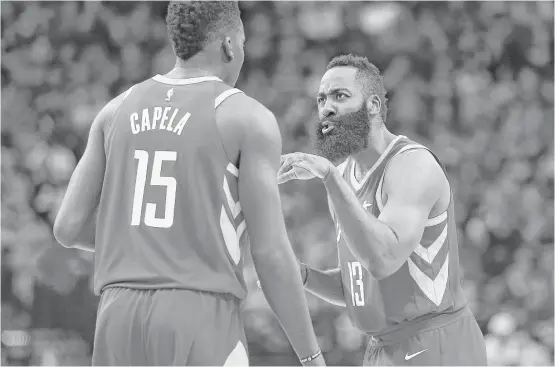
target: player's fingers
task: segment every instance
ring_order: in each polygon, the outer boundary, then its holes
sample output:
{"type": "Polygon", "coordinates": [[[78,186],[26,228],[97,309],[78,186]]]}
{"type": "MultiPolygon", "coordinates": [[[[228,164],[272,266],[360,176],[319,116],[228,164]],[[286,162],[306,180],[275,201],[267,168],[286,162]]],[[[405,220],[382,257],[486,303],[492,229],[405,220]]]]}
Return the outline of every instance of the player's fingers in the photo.
{"type": "Polygon", "coordinates": [[[299,162],[295,162],[291,165],[293,166],[291,171],[295,171],[295,178],[301,180],[307,180],[315,177],[312,167],[310,163],[311,162],[301,161],[299,162]]]}
{"type": "Polygon", "coordinates": [[[281,165],[277,172],[277,176],[279,177],[283,175],[283,174],[291,169],[291,165],[290,163],[286,163],[281,165]]]}
{"type": "Polygon", "coordinates": [[[308,161],[304,159],[300,159],[291,163],[292,169],[294,169],[298,171],[303,170],[311,172],[311,162],[308,161]]]}
{"type": "Polygon", "coordinates": [[[278,183],[279,184],[281,184],[291,180],[297,178],[297,175],[295,169],[292,169],[288,171],[283,173],[277,177],[278,183]]]}
{"type": "Polygon", "coordinates": [[[291,169],[292,166],[290,165],[294,162],[294,158],[292,155],[288,155],[288,157],[283,158],[283,155],[281,165],[278,171],[277,175],[279,176],[291,169]]]}
{"type": "Polygon", "coordinates": [[[288,162],[291,162],[295,157],[295,153],[289,153],[287,154],[281,155],[280,160],[280,164],[284,164],[288,162]]]}

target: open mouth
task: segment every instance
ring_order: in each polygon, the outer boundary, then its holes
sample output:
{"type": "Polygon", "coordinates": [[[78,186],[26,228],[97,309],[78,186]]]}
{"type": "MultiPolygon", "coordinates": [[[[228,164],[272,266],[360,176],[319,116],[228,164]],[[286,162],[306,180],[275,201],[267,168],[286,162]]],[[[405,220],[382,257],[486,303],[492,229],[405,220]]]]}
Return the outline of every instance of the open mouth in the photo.
{"type": "Polygon", "coordinates": [[[321,131],[322,131],[322,134],[326,135],[334,129],[334,125],[330,122],[328,121],[324,121],[322,124],[323,127],[321,131]]]}

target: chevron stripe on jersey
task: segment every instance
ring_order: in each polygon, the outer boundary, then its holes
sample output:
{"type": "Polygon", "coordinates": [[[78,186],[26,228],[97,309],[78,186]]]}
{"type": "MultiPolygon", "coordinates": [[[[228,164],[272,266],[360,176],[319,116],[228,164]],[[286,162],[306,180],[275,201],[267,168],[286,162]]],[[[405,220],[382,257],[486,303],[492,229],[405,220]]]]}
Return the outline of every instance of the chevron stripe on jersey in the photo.
{"type": "Polygon", "coordinates": [[[408,260],[408,266],[410,274],[424,294],[437,306],[441,305],[446,288],[448,278],[449,266],[449,248],[447,238],[448,223],[445,221],[437,225],[425,228],[421,242],[410,256],[408,260]],[[438,236],[435,227],[444,227],[438,236]]]}
{"type": "Polygon", "coordinates": [[[241,258],[240,240],[246,229],[246,223],[244,218],[239,200],[236,201],[232,194],[232,190],[229,184],[233,185],[233,192],[237,193],[238,174],[238,170],[233,164],[229,163],[223,180],[223,188],[227,202],[222,204],[220,219],[220,226],[224,239],[225,244],[228,252],[235,265],[238,265],[241,258]]]}
{"type": "MultiPolygon", "coordinates": [[[[351,269],[361,261],[350,249],[347,239],[344,235],[331,205],[330,209],[337,231],[338,252],[347,309],[351,321],[357,328],[373,335],[385,334],[427,315],[450,312],[460,309],[466,305],[460,282],[457,240],[453,196],[451,191],[449,204],[446,211],[435,217],[428,219],[423,234],[411,255],[396,272],[383,279],[375,279],[370,272],[363,268],[362,274],[351,269]],[[363,302],[354,302],[363,296],[363,302]]],[[[425,147],[403,136],[399,136],[393,139],[362,180],[355,177],[355,160],[351,157],[340,166],[343,178],[355,193],[361,206],[377,219],[383,210],[386,197],[382,192],[383,182],[387,166],[395,156],[402,153],[409,154],[413,151],[424,149],[429,150],[445,173],[445,169],[435,154],[425,147]]]]}
{"type": "MultiPolygon", "coordinates": [[[[447,239],[448,228],[447,210],[436,217],[428,219],[420,242],[416,247],[408,260],[408,268],[411,276],[427,298],[437,306],[441,304],[446,289],[449,270],[449,247],[447,239]]],[[[380,213],[383,209],[383,204],[381,195],[384,175],[381,176],[376,194],[376,200],[380,213]]],[[[416,144],[409,144],[400,149],[395,155],[408,151],[414,151],[418,149],[427,149],[426,147],[416,144]]]]}

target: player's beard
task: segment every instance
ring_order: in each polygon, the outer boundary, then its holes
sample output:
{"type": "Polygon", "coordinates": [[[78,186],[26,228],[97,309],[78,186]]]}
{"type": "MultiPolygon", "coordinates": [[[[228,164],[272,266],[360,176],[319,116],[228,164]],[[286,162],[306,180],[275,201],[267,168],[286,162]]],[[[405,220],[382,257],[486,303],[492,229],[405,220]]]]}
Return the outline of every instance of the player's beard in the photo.
{"type": "Polygon", "coordinates": [[[322,132],[323,125],[322,124],[323,120],[319,120],[316,124],[316,128],[313,137],[313,143],[316,154],[326,158],[336,165],[349,156],[357,153],[367,148],[370,131],[370,126],[369,117],[366,105],[364,103],[359,110],[348,114],[341,117],[327,120],[333,123],[334,129],[325,135],[322,132]]]}

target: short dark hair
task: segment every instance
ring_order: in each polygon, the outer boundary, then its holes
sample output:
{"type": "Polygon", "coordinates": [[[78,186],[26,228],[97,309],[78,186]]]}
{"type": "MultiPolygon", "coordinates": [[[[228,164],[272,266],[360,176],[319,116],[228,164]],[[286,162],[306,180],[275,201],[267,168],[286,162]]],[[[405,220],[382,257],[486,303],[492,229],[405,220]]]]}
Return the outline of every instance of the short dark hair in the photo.
{"type": "Polygon", "coordinates": [[[377,94],[381,102],[381,110],[380,115],[385,123],[387,116],[387,100],[385,87],[379,69],[365,57],[351,54],[345,54],[334,57],[329,63],[326,70],[336,67],[341,67],[341,66],[357,68],[356,79],[360,81],[364,88],[364,91],[366,98],[372,94],[377,94]]]}
{"type": "Polygon", "coordinates": [[[176,56],[183,60],[187,60],[203,50],[205,45],[213,41],[220,31],[230,29],[239,29],[241,23],[240,16],[240,12],[237,1],[170,1],[168,7],[166,19],[168,35],[173,46],[176,56]]]}

